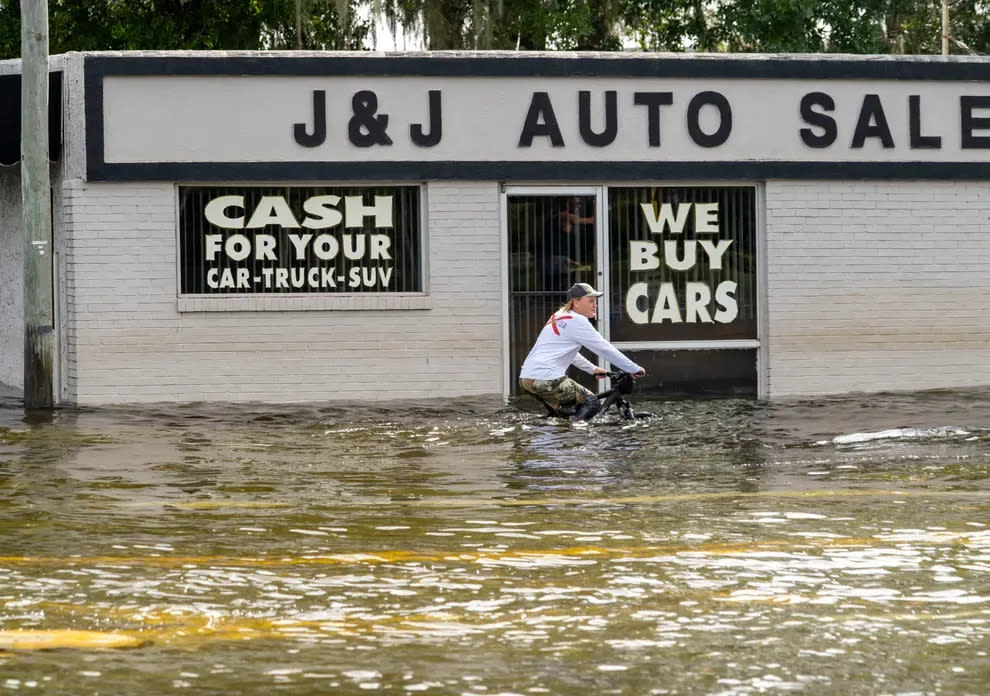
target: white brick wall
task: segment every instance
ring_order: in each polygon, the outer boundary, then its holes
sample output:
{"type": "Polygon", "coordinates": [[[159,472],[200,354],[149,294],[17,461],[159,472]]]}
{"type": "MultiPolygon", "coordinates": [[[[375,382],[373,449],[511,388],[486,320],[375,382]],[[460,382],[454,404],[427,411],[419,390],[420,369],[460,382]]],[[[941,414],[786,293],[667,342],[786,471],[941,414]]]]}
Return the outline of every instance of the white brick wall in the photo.
{"type": "Polygon", "coordinates": [[[24,323],[23,316],[23,290],[24,242],[19,167],[2,167],[0,171],[0,383],[23,388],[24,323]]]}
{"type": "MultiPolygon", "coordinates": [[[[175,190],[171,184],[87,184],[75,179],[64,187],[66,223],[65,271],[68,399],[83,404],[169,400],[261,400],[270,402],[405,398],[500,393],[502,384],[501,263],[497,186],[493,183],[433,183],[427,189],[430,309],[414,310],[178,312],[176,305],[175,190]]],[[[766,185],[768,386],[770,398],[860,391],[905,390],[990,384],[990,184],[959,182],[770,182],[766,185]]]]}
{"type": "Polygon", "coordinates": [[[767,213],[768,301],[769,395],[773,397],[864,391],[907,390],[990,384],[990,182],[875,182],[769,181],[766,187],[767,213]]]}
{"type": "Polygon", "coordinates": [[[500,393],[502,376],[501,257],[498,223],[498,191],[496,183],[439,183],[427,188],[430,310],[178,312],[176,304],[176,269],[175,188],[169,184],[90,184],[75,180],[65,187],[69,235],[66,264],[69,361],[67,368],[69,399],[81,404],[170,400],[266,401],[271,402],[406,398],[500,393]]]}

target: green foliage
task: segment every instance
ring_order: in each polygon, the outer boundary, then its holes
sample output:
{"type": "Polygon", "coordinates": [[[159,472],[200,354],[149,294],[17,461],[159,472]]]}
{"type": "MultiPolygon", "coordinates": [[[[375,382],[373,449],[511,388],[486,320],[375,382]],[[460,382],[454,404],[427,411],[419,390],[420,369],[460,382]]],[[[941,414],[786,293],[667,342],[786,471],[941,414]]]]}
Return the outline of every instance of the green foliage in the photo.
{"type": "Polygon", "coordinates": [[[505,28],[496,34],[503,38],[498,48],[528,50],[621,50],[621,42],[615,30],[621,9],[619,0],[593,0],[586,2],[578,0],[506,0],[504,15],[505,28]]]}
{"type": "Polygon", "coordinates": [[[619,50],[622,46],[616,31],[624,0],[373,0],[372,9],[379,12],[393,32],[401,28],[421,36],[428,50],[494,49],[519,50],[619,50]]]}
{"type": "MultiPolygon", "coordinates": [[[[301,0],[301,37],[296,29],[296,0],[49,0],[49,52],[53,54],[75,51],[110,50],[246,50],[295,48],[299,45],[305,49],[361,49],[369,32],[370,26],[358,18],[354,1],[339,3],[334,0],[301,0]],[[344,23],[338,15],[338,4],[347,9],[344,23]]],[[[18,57],[20,51],[20,6],[18,0],[0,0],[0,58],[18,57]]]]}
{"type": "Polygon", "coordinates": [[[721,3],[716,13],[716,33],[726,50],[753,52],[811,52],[824,50],[826,27],[819,20],[820,0],[751,0],[747,2],[721,3]]]}
{"type": "Polygon", "coordinates": [[[20,56],[20,5],[19,0],[0,0],[0,59],[20,56]]]}
{"type": "MultiPolygon", "coordinates": [[[[986,54],[990,53],[990,18],[988,14],[990,4],[983,0],[958,0],[952,4],[951,36],[961,41],[972,50],[977,53],[986,54]]],[[[966,50],[954,43],[951,47],[952,52],[962,52],[966,50]]]]}
{"type": "Polygon", "coordinates": [[[697,50],[712,50],[716,47],[711,43],[714,37],[709,30],[709,23],[702,0],[630,0],[624,3],[622,18],[628,32],[642,51],[683,51],[689,48],[697,50]]]}
{"type": "Polygon", "coordinates": [[[884,16],[886,0],[828,0],[822,4],[822,22],[829,28],[821,49],[823,51],[842,53],[879,54],[888,53],[889,49],[884,28],[884,16]]]}
{"type": "MultiPolygon", "coordinates": [[[[714,4],[713,29],[719,50],[766,52],[837,52],[861,54],[941,54],[941,0],[722,0],[714,4]]],[[[978,53],[990,53],[990,31],[984,0],[951,0],[950,5],[950,34],[978,53]]],[[[965,49],[953,43],[950,53],[965,53],[965,49]]]]}
{"type": "MultiPolygon", "coordinates": [[[[362,49],[373,44],[370,16],[384,20],[395,33],[402,31],[421,37],[424,47],[433,50],[501,49],[614,51],[631,42],[644,51],[699,51],[901,53],[938,54],[941,50],[941,0],[49,0],[50,53],[86,50],[253,49],[362,49]]],[[[966,53],[962,43],[978,54],[990,53],[990,24],[987,0],[951,0],[951,53],[966,53]]],[[[0,58],[17,57],[20,51],[20,0],[0,0],[0,58]]]]}
{"type": "MultiPolygon", "coordinates": [[[[941,0],[713,0],[626,0],[624,14],[625,26],[642,48],[653,50],[704,50],[762,52],[837,52],[861,54],[903,53],[936,54],[941,52],[941,0]]],[[[990,53],[990,29],[986,0],[951,0],[950,5],[951,36],[970,47],[974,53],[990,53]]],[[[965,49],[953,43],[950,53],[963,53],[965,49]]]]}

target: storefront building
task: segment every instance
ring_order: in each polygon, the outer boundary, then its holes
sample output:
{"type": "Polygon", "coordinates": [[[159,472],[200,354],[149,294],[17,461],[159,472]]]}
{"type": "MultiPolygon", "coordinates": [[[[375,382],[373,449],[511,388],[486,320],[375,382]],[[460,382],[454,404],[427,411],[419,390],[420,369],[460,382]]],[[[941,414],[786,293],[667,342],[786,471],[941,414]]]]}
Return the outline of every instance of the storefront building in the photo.
{"type": "MultiPolygon", "coordinates": [[[[527,54],[94,53],[57,56],[63,127],[53,170],[56,386],[59,402],[85,404],[197,400],[274,402],[510,395],[530,343],[572,282],[587,281],[606,291],[599,308],[598,330],[648,369],[645,387],[669,394],[737,394],[771,399],[859,391],[913,390],[990,384],[990,61],[980,58],[527,54]]],[[[21,255],[0,252],[0,382],[19,385],[21,255]]],[[[17,167],[0,167],[0,249],[21,247],[17,167]]],[[[17,73],[16,62],[0,63],[0,75],[17,73]]]]}

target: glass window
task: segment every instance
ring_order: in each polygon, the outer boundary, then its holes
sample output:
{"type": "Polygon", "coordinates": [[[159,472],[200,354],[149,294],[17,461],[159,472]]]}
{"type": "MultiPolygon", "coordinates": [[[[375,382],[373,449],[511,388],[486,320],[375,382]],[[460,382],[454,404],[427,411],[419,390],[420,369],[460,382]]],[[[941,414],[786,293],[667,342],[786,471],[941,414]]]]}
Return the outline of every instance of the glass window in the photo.
{"type": "Polygon", "coordinates": [[[215,294],[390,293],[423,291],[419,186],[342,187],[304,186],[191,186],[179,188],[179,234],[180,294],[215,294]]]}
{"type": "Polygon", "coordinates": [[[756,191],[754,187],[659,186],[655,187],[609,187],[609,321],[611,341],[655,341],[757,339],[756,191]]]}

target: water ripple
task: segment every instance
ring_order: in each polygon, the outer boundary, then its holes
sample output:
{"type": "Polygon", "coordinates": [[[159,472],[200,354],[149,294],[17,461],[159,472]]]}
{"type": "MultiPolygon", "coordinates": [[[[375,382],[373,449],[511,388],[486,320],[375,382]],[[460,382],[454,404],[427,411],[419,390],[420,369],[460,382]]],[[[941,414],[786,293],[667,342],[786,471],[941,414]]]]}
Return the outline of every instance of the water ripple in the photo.
{"type": "Polygon", "coordinates": [[[153,683],[210,693],[314,693],[368,691],[446,693],[771,693],[983,693],[990,664],[990,389],[910,394],[866,395],[770,404],[742,400],[638,402],[661,417],[627,430],[612,421],[585,428],[540,417],[525,400],[269,406],[196,404],[58,411],[47,419],[27,419],[12,400],[0,404],[0,682],[11,691],[137,693],[153,683]],[[3,651],[3,637],[18,630],[53,639],[70,631],[129,637],[142,647],[126,651],[3,651]]]}

